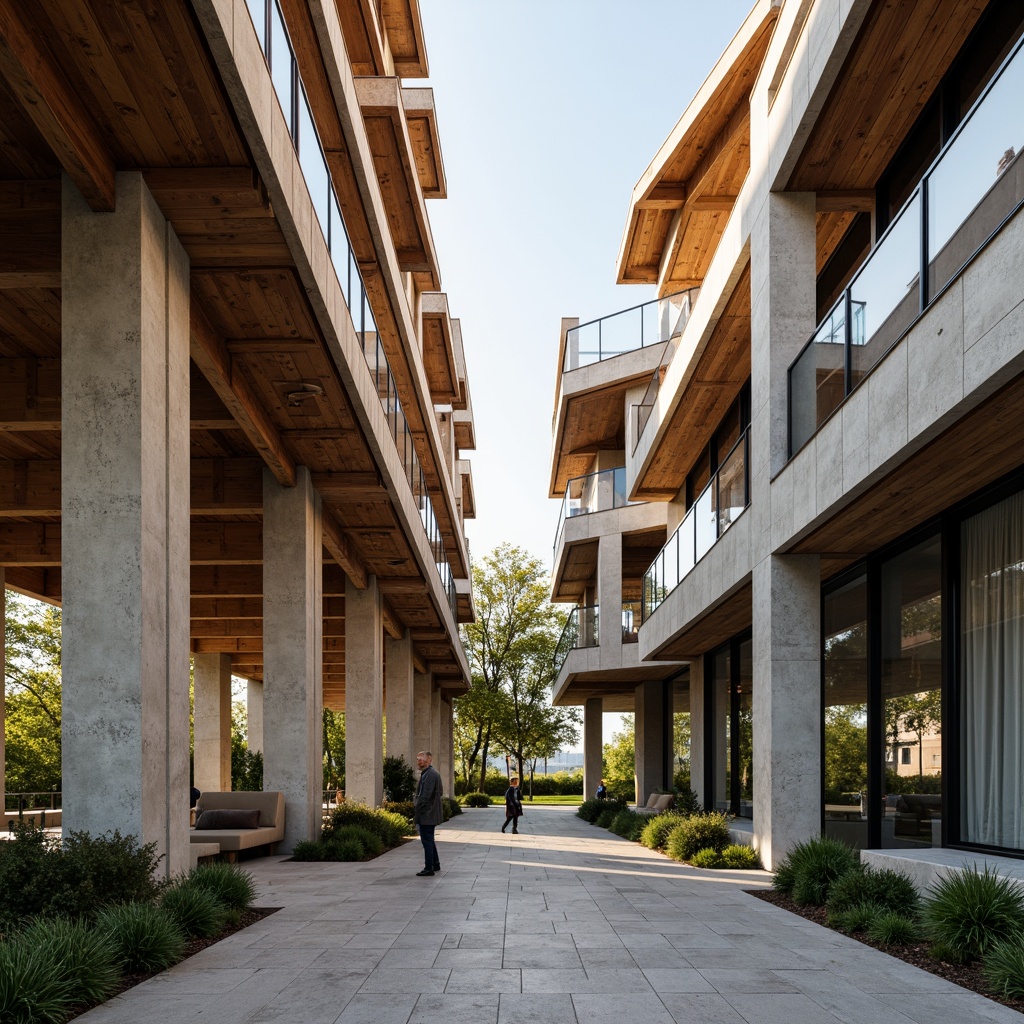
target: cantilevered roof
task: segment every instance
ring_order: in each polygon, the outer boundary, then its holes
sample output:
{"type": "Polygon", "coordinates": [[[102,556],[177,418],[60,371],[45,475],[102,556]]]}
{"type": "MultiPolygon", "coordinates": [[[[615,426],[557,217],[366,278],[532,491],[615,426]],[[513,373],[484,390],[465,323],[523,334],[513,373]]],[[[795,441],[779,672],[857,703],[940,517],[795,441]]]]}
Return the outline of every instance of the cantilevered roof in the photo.
{"type": "Polygon", "coordinates": [[[422,190],[426,198],[447,198],[447,189],[434,104],[433,89],[424,87],[403,87],[402,96],[407,126],[422,190]]]}
{"type": "Polygon", "coordinates": [[[749,167],[750,112],[748,98],[765,55],[778,13],[778,0],[759,0],[636,186],[617,262],[617,283],[657,283],[662,293],[693,287],[702,281],[706,270],[749,167]]]}

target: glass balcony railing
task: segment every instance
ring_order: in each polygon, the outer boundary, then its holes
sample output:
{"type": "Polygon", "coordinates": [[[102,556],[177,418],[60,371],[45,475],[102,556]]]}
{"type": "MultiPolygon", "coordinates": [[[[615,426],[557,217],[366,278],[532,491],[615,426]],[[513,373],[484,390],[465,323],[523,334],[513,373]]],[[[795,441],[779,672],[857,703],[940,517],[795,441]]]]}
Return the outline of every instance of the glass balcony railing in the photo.
{"type": "Polygon", "coordinates": [[[642,621],[642,601],[624,602],[622,604],[622,643],[637,643],[639,630],[642,621]]]}
{"type": "Polygon", "coordinates": [[[323,149],[313,121],[310,107],[278,0],[247,0],[247,5],[298,159],[351,318],[370,372],[415,501],[452,615],[456,615],[455,583],[436,516],[406,416],[399,401],[394,377],[380,341],[373,314],[344,222],[323,149]]]}
{"type": "Polygon", "coordinates": [[[595,647],[599,645],[599,606],[574,606],[571,611],[558,641],[553,657],[554,670],[557,675],[571,650],[576,648],[595,647]]]}
{"type": "Polygon", "coordinates": [[[567,331],[565,356],[563,370],[568,371],[639,349],[667,342],[681,334],[687,320],[698,289],[692,289],[666,296],[577,326],[567,331]]]}
{"type": "Polygon", "coordinates": [[[707,485],[687,512],[685,517],[644,575],[642,618],[645,623],[649,617],[729,528],[749,504],[749,429],[742,434],[707,485]]]}
{"type": "Polygon", "coordinates": [[[592,473],[569,480],[560,510],[554,545],[556,552],[562,533],[565,519],[617,508],[632,504],[627,498],[625,466],[592,473]]]}
{"type": "Polygon", "coordinates": [[[790,455],[796,454],[929,305],[1024,202],[1024,103],[1024,39],[1020,41],[954,134],[841,297],[789,369],[790,455]]]}

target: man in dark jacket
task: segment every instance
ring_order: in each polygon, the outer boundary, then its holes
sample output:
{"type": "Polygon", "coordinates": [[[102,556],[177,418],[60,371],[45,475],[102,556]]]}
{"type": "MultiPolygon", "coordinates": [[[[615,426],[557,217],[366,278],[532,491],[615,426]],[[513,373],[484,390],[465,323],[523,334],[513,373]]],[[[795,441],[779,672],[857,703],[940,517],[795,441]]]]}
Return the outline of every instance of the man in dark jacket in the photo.
{"type": "Polygon", "coordinates": [[[505,794],[506,818],[501,830],[503,834],[511,821],[513,834],[518,834],[518,819],[523,813],[521,792],[518,777],[514,776],[510,778],[510,784],[505,794]]]}
{"type": "Polygon", "coordinates": [[[428,751],[421,751],[416,754],[417,764],[421,772],[414,802],[414,822],[418,827],[425,857],[425,867],[417,876],[431,876],[440,869],[438,854],[434,836],[435,827],[443,822],[442,797],[443,793],[442,780],[437,770],[432,767],[432,754],[428,751]]]}

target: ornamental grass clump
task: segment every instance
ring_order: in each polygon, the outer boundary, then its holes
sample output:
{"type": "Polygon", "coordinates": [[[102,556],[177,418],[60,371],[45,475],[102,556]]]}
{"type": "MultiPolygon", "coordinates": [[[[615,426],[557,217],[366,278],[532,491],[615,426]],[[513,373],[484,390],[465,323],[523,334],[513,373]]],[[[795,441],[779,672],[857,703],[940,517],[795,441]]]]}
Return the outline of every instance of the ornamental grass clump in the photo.
{"type": "Polygon", "coordinates": [[[1024,999],[1024,934],[994,943],[983,958],[983,973],[986,981],[994,993],[1004,998],[1019,1000],[1024,999]]]}
{"type": "Polygon", "coordinates": [[[171,915],[161,907],[146,904],[130,903],[109,906],[98,912],[96,924],[98,931],[109,938],[114,948],[117,961],[122,972],[131,974],[152,973],[166,968],[181,958],[185,947],[185,936],[171,915]]]}
{"type": "Polygon", "coordinates": [[[722,867],[736,869],[761,869],[762,865],[757,851],[751,847],[740,844],[731,844],[721,851],[722,867]]]}
{"type": "Polygon", "coordinates": [[[877,913],[868,924],[866,928],[866,934],[869,939],[875,942],[891,945],[909,945],[918,939],[920,931],[919,926],[915,920],[895,911],[879,909],[877,913]]]}
{"type": "Polygon", "coordinates": [[[711,849],[721,853],[730,843],[728,820],[724,814],[716,811],[684,818],[678,826],[672,830],[666,841],[665,850],[672,858],[681,861],[690,861],[700,850],[711,849]]]}
{"type": "Polygon", "coordinates": [[[623,838],[633,841],[637,841],[648,821],[648,817],[628,808],[623,808],[616,815],[609,826],[609,830],[623,838]]]}
{"type": "Polygon", "coordinates": [[[215,862],[210,864],[197,866],[185,876],[185,882],[190,886],[208,891],[227,908],[240,911],[248,910],[252,906],[256,896],[256,886],[251,874],[237,865],[220,862],[215,862]]]}
{"type": "Polygon", "coordinates": [[[326,848],[323,842],[312,840],[300,840],[294,844],[292,855],[292,860],[303,862],[322,862],[325,858],[326,848]]]}
{"type": "Polygon", "coordinates": [[[1024,889],[1011,879],[998,875],[987,867],[981,873],[974,866],[941,879],[933,886],[923,904],[922,918],[925,934],[938,948],[939,955],[952,962],[962,964],[984,957],[997,942],[1015,938],[1024,933],[1024,889]]]}
{"type": "Polygon", "coordinates": [[[859,903],[829,916],[828,921],[830,925],[840,930],[851,934],[868,929],[874,921],[882,912],[878,906],[872,903],[859,903]]]}
{"type": "Polygon", "coordinates": [[[65,1020],[72,1001],[70,985],[57,963],[41,950],[20,940],[0,944],[0,1020],[7,1024],[59,1024],[65,1020]]]}
{"type": "Polygon", "coordinates": [[[224,929],[228,921],[228,908],[217,899],[211,892],[189,885],[186,880],[167,889],[162,897],[160,905],[171,917],[186,936],[192,938],[206,938],[215,936],[224,929]]]}
{"type": "Polygon", "coordinates": [[[657,815],[648,817],[640,839],[641,844],[650,849],[655,850],[663,849],[669,833],[681,823],[684,816],[676,811],[668,811],[657,815]]]}
{"type": "Polygon", "coordinates": [[[858,853],[840,841],[824,836],[820,836],[805,842],[796,844],[777,868],[773,877],[773,886],[779,891],[790,894],[798,904],[824,905],[828,898],[832,885],[849,872],[859,869],[858,853]]]}
{"type": "Polygon", "coordinates": [[[849,871],[836,880],[831,886],[826,904],[830,922],[833,917],[861,904],[871,904],[887,911],[892,911],[912,920],[920,911],[920,896],[910,877],[902,872],[887,869],[877,870],[869,866],[858,865],[854,870],[849,871]]]}
{"type": "Polygon", "coordinates": [[[719,868],[724,866],[722,854],[718,851],[712,848],[706,848],[697,852],[690,860],[693,866],[701,868],[712,869],[719,868]]]}
{"type": "MultiPolygon", "coordinates": [[[[34,955],[56,965],[61,978],[66,983],[69,1001],[74,1004],[93,1006],[109,998],[120,980],[116,951],[108,938],[84,921],[56,918],[37,920],[17,937],[16,941],[32,950],[34,955]]],[[[0,1009],[0,1020],[7,1020],[0,1009]]]]}

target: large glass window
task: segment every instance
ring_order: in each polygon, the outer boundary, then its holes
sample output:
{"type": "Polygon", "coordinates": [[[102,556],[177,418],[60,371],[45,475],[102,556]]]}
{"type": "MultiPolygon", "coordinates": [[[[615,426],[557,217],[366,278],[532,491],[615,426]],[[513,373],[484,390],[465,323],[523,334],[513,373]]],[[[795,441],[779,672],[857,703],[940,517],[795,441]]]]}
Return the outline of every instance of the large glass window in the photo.
{"type": "Polygon", "coordinates": [[[867,575],[863,572],[852,580],[825,595],[823,607],[824,665],[824,833],[858,849],[867,847],[868,732],[867,723],[868,691],[867,600],[867,575]]]}
{"type": "Polygon", "coordinates": [[[713,734],[711,747],[713,760],[712,789],[715,808],[745,818],[753,818],[753,718],[752,695],[753,672],[752,639],[735,639],[712,655],[713,734]]]}
{"type": "Polygon", "coordinates": [[[1024,493],[1019,493],[964,521],[961,532],[961,608],[960,839],[965,842],[1024,850],[1024,493]]]}
{"type": "Polygon", "coordinates": [[[881,675],[885,762],[885,808],[881,838],[883,847],[941,846],[942,777],[940,756],[938,766],[933,758],[942,751],[941,544],[938,535],[881,564],[881,675]]]}

